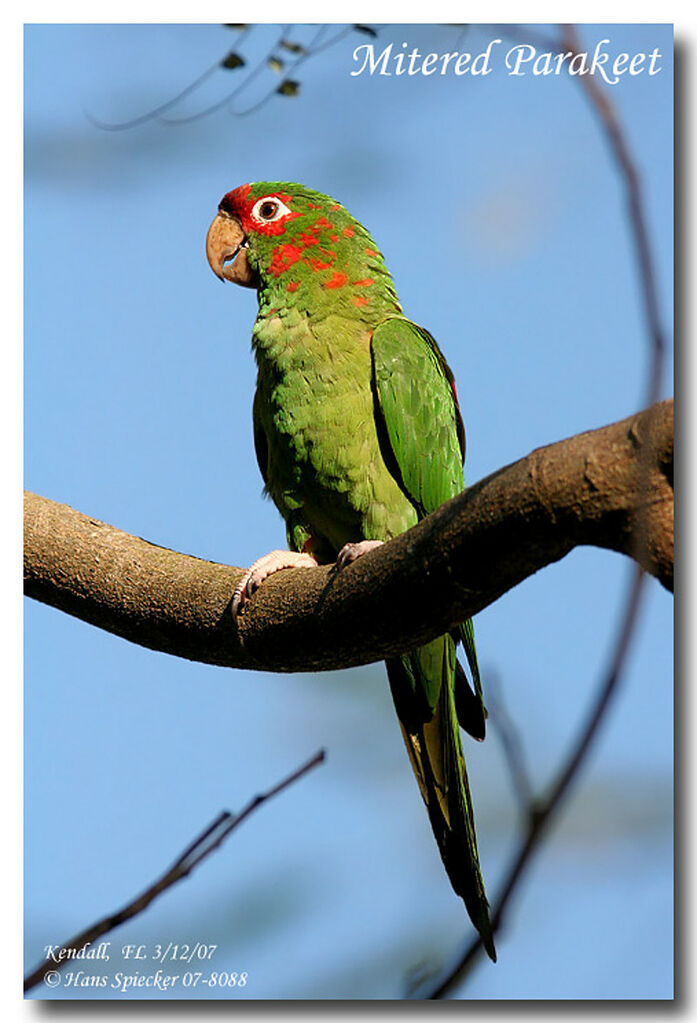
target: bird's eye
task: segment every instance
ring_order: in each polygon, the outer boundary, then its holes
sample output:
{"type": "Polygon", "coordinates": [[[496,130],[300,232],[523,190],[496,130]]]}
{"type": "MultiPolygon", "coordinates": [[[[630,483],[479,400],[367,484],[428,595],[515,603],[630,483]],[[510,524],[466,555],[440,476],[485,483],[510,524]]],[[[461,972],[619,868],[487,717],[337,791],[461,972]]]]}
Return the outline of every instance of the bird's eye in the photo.
{"type": "Polygon", "coordinates": [[[264,223],[270,223],[279,220],[290,212],[289,208],[278,198],[274,196],[268,196],[258,200],[254,206],[251,212],[253,218],[264,223]]]}

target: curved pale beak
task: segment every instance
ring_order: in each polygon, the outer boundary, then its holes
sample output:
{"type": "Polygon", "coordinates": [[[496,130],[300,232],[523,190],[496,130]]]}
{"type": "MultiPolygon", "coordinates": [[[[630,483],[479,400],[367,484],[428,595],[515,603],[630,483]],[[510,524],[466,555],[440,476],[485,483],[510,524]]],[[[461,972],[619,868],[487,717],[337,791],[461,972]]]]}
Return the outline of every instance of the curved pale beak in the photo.
{"type": "Polygon", "coordinates": [[[245,233],[237,219],[221,211],[216,217],[209,228],[206,241],[206,253],[209,264],[218,278],[249,287],[256,287],[256,276],[247,259],[247,245],[245,233]]]}

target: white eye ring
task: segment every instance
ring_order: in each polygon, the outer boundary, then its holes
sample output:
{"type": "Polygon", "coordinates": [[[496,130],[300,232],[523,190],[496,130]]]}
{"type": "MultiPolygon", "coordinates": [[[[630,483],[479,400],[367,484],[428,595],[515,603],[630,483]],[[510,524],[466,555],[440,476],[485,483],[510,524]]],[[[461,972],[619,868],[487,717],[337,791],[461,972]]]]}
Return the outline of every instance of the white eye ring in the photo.
{"type": "Polygon", "coordinates": [[[252,218],[261,223],[272,223],[281,219],[292,211],[276,196],[270,195],[262,198],[257,201],[252,209],[251,214],[252,218]]]}

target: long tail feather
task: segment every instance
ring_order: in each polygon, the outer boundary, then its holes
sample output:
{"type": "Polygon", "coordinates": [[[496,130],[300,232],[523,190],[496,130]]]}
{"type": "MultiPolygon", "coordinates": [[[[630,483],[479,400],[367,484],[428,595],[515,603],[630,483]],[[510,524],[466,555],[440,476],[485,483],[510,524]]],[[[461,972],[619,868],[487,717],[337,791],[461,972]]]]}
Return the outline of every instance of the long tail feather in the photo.
{"type": "Polygon", "coordinates": [[[455,643],[451,636],[443,636],[411,654],[386,662],[389,679],[404,739],[446,871],[456,893],[461,897],[490,957],[496,959],[487,901],[478,858],[474,817],[455,704],[455,643]]]}

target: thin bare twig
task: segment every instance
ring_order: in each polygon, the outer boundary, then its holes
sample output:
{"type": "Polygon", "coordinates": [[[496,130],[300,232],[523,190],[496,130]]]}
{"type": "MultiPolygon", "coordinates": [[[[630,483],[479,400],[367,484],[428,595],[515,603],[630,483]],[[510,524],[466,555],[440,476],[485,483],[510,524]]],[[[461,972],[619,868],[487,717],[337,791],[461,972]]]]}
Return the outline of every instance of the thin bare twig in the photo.
{"type": "MultiPolygon", "coordinates": [[[[584,89],[599,118],[624,181],[629,209],[629,219],[639,266],[641,289],[649,335],[651,357],[644,404],[646,408],[657,401],[661,390],[663,371],[663,359],[666,347],[659,309],[654,263],[645,215],[640,176],[615,107],[612,103],[608,93],[591,74],[577,76],[578,80],[584,89]]],[[[562,44],[575,54],[579,53],[579,37],[574,25],[563,25],[562,30],[562,44]]]]}
{"type": "MultiPolygon", "coordinates": [[[[221,67],[220,59],[216,61],[173,97],[156,107],[145,113],[127,121],[114,123],[101,121],[85,110],[86,116],[94,126],[109,131],[118,131],[131,129],[154,119],[160,119],[164,120],[163,115],[193,92],[208,78],[221,67]]],[[[248,33],[250,26],[245,25],[240,35],[241,39],[248,33]]],[[[279,40],[283,37],[283,32],[287,26],[284,26],[279,40]]],[[[243,84],[249,82],[249,78],[243,84]]],[[[231,97],[227,97],[225,102],[231,97]]]]}
{"type": "MultiPolygon", "coordinates": [[[[229,104],[266,68],[273,53],[285,42],[289,25],[285,25],[278,40],[268,52],[267,57],[259,62],[240,86],[215,103],[194,114],[181,117],[157,117],[160,122],[167,125],[180,125],[198,120],[226,106],[230,106],[230,112],[237,117],[247,116],[261,108],[278,90],[276,86],[263,95],[260,99],[242,110],[234,110],[229,104]]],[[[322,41],[328,27],[322,24],[317,30],[308,46],[301,48],[298,56],[285,71],[284,82],[297,72],[304,62],[334,45],[355,29],[354,25],[345,26],[327,40],[322,41]]]]}
{"type": "MultiPolygon", "coordinates": [[[[317,754],[272,788],[256,796],[236,815],[223,811],[180,855],[165,873],[142,893],[118,911],[103,918],[65,943],[62,948],[71,950],[73,956],[82,948],[145,910],[156,897],[186,876],[223,843],[230,833],[261,805],[294,783],[324,760],[326,751],[320,750],[317,754]]],[[[49,972],[58,970],[72,959],[66,958],[57,962],[50,958],[24,979],[24,992],[40,983],[49,972]]]]}
{"type": "MultiPolygon", "coordinates": [[[[288,42],[287,35],[290,25],[282,25],[280,34],[274,44],[269,48],[265,57],[259,60],[257,64],[242,82],[216,102],[192,114],[178,117],[157,117],[160,123],[170,126],[179,126],[200,120],[226,107],[237,116],[244,115],[259,107],[268,100],[275,90],[266,93],[261,100],[242,111],[235,111],[232,106],[233,100],[237,99],[242,92],[266,70],[269,60],[274,53],[284,42],[288,42]]],[[[298,57],[289,69],[293,72],[303,57],[298,57]]]]}
{"type": "MultiPolygon", "coordinates": [[[[587,721],[545,800],[530,803],[527,832],[515,857],[495,902],[491,920],[494,933],[499,929],[507,905],[526,867],[585,760],[622,675],[628,651],[635,633],[639,610],[644,591],[645,573],[641,567],[634,564],[614,653],[607,673],[599,689],[587,721]]],[[[590,74],[577,76],[601,123],[625,186],[631,228],[638,264],[643,302],[649,337],[650,352],[645,401],[647,407],[656,402],[661,391],[664,355],[666,347],[660,316],[652,251],[647,228],[639,174],[617,112],[606,91],[590,74]]],[[[465,975],[483,948],[478,938],[470,944],[454,966],[427,997],[433,999],[443,998],[465,975]]],[[[579,38],[574,25],[562,25],[561,44],[574,54],[579,53],[579,38]]],[[[649,467],[645,463],[644,468],[647,482],[649,467]]]]}
{"type": "MultiPolygon", "coordinates": [[[[237,81],[234,87],[219,100],[190,115],[174,116],[164,116],[184,99],[192,94],[210,77],[221,68],[221,61],[216,61],[173,97],[148,112],[126,121],[113,123],[102,121],[85,110],[85,115],[95,126],[107,131],[120,131],[134,128],[150,121],[155,121],[168,126],[179,126],[197,121],[227,107],[234,116],[245,116],[256,111],[280,90],[276,84],[259,99],[244,109],[234,110],[231,105],[270,65],[274,54],[282,47],[295,48],[296,57],[285,70],[284,81],[288,81],[290,76],[296,73],[304,62],[339,42],[353,31],[366,31],[365,27],[351,24],[340,28],[330,38],[324,39],[330,25],[318,26],[309,44],[305,46],[289,42],[288,34],[293,25],[280,25],[280,33],[266,53],[241,81],[237,81]]],[[[242,29],[241,38],[257,26],[245,25],[242,29]]]]}
{"type": "Polygon", "coordinates": [[[281,25],[280,35],[269,49],[265,58],[261,59],[253,69],[227,93],[219,100],[193,114],[179,117],[169,117],[157,115],[158,123],[169,126],[177,126],[197,121],[227,106],[231,106],[232,102],[257,79],[266,68],[270,57],[273,53],[284,41],[290,25],[281,25]]]}

